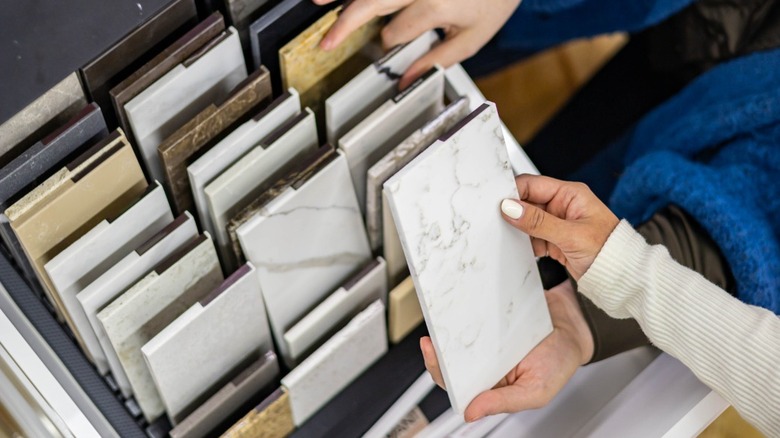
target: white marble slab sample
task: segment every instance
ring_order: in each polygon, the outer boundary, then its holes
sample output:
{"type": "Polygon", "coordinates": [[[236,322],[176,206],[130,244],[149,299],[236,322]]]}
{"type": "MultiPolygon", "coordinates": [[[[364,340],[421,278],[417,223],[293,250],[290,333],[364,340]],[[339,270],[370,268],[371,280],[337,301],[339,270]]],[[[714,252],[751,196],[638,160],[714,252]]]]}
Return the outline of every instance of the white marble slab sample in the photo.
{"type": "Polygon", "coordinates": [[[491,388],[553,329],[529,237],[510,226],[501,217],[499,207],[501,200],[518,196],[495,105],[486,102],[389,180],[384,186],[428,327],[438,356],[450,400],[456,412],[461,414],[476,395],[491,388]]]}
{"type": "Polygon", "coordinates": [[[331,144],[336,145],[339,139],[383,103],[394,96],[397,91],[398,81],[411,64],[429,51],[438,40],[437,35],[432,30],[420,36],[413,41],[395,48],[382,58],[366,68],[352,79],[345,85],[325,100],[327,141],[331,144]]]}
{"type": "Polygon", "coordinates": [[[195,238],[197,234],[197,227],[190,213],[184,213],[162,230],[126,256],[89,285],[76,296],[89,323],[88,327],[79,327],[80,331],[85,334],[84,342],[95,360],[95,364],[99,372],[104,375],[110,370],[125,397],[132,395],[132,389],[119,361],[97,317],[97,313],[160,262],[195,238]]]}
{"type": "Polygon", "coordinates": [[[294,422],[297,427],[301,425],[378,359],[387,352],[387,340],[385,318],[385,308],[381,301],[377,300],[356,316],[343,328],[301,364],[282,379],[282,385],[288,393],[294,422]]]}
{"type": "Polygon", "coordinates": [[[165,177],[161,161],[157,149],[160,143],[197,114],[210,103],[223,100],[237,84],[247,77],[247,72],[238,33],[235,28],[230,27],[189,58],[175,67],[131,100],[125,106],[125,111],[143,161],[153,180],[164,181],[165,177]]]}
{"type": "Polygon", "coordinates": [[[164,407],[141,351],[143,346],[194,303],[202,299],[224,280],[213,243],[208,234],[203,234],[161,262],[148,274],[128,289],[120,296],[98,313],[97,317],[114,349],[130,382],[135,399],[147,420],[151,422],[164,413],[164,407]]]}
{"type": "Polygon", "coordinates": [[[292,359],[297,362],[305,358],[306,354],[316,348],[327,336],[368,306],[372,302],[379,300],[386,305],[388,292],[386,268],[386,264],[380,256],[366,266],[346,283],[332,293],[284,334],[284,339],[292,359]]]}
{"type": "Polygon", "coordinates": [[[341,138],[338,144],[347,159],[361,211],[365,213],[366,199],[366,176],[370,167],[406,138],[442,111],[444,95],[444,74],[442,69],[436,66],[413,84],[393,98],[387,101],[341,138]]]}
{"type": "Polygon", "coordinates": [[[318,141],[315,118],[312,111],[307,108],[294,118],[280,126],[265,138],[255,147],[226,170],[204,189],[211,218],[216,232],[215,237],[221,258],[228,269],[237,267],[238,262],[232,252],[230,237],[227,230],[227,225],[234,215],[263,192],[265,188],[289,168],[300,157],[317,149],[318,141]]]}
{"type": "Polygon", "coordinates": [[[258,393],[270,387],[278,377],[280,371],[276,354],[272,351],[268,351],[261,358],[250,365],[200,406],[191,414],[170,431],[171,438],[202,438],[208,436],[221,423],[258,393]]]}
{"type": "Polygon", "coordinates": [[[204,298],[194,304],[147,343],[141,350],[170,419],[176,424],[192,411],[195,403],[212,388],[249,358],[259,356],[264,352],[274,349],[256,269],[249,263],[244,265],[204,298]]]}
{"type": "Polygon", "coordinates": [[[328,159],[323,161],[318,170],[305,181],[299,181],[281,191],[279,195],[263,207],[250,219],[237,229],[237,236],[244,254],[258,269],[270,323],[281,356],[288,364],[291,359],[283,337],[288,329],[358,269],[370,260],[371,254],[345,158],[338,151],[332,151],[328,159]]]}
{"type": "Polygon", "coordinates": [[[92,331],[82,307],[75,296],[118,262],[131,251],[160,231],[174,219],[162,186],[155,181],[137,201],[116,218],[103,220],[47,263],[44,267],[50,277],[56,293],[60,296],[78,331],[92,331]]]}
{"type": "Polygon", "coordinates": [[[441,113],[412,134],[400,143],[373,165],[369,169],[367,173],[366,200],[366,224],[372,249],[376,251],[382,246],[383,233],[382,224],[382,192],[383,184],[393,175],[443,134],[449,130],[469,113],[469,101],[467,97],[462,97],[451,104],[441,113]]]}
{"type": "Polygon", "coordinates": [[[202,228],[213,236],[217,234],[209,212],[204,188],[275,129],[300,112],[300,101],[297,91],[291,88],[257,115],[240,126],[191,164],[187,168],[189,178],[198,215],[202,228]]]}

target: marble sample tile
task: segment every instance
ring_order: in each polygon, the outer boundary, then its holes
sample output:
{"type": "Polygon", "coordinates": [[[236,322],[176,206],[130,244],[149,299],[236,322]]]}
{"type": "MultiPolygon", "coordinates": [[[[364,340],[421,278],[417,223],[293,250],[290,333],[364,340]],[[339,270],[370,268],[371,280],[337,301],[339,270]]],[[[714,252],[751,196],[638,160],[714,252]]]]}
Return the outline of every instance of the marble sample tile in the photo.
{"type": "Polygon", "coordinates": [[[283,0],[256,20],[250,25],[249,34],[252,56],[254,63],[254,68],[258,68],[261,64],[266,66],[271,73],[274,95],[279,95],[283,90],[280,71],[279,52],[282,47],[312,24],[325,13],[336,6],[332,3],[321,7],[308,0],[283,0]]]}
{"type": "Polygon", "coordinates": [[[170,438],[202,438],[208,436],[215,436],[216,428],[231,417],[238,409],[275,382],[278,388],[279,365],[276,355],[273,351],[267,351],[262,357],[254,362],[219,390],[170,431],[170,438]]]}
{"type": "Polygon", "coordinates": [[[224,101],[210,104],[191,120],[186,123],[169,137],[157,148],[165,174],[167,188],[170,192],[175,211],[193,210],[192,192],[186,172],[187,166],[248,118],[248,113],[260,110],[270,102],[271,91],[269,73],[263,66],[234,88],[224,101]]]}
{"type": "Polygon", "coordinates": [[[280,49],[279,54],[280,69],[283,86],[295,88],[301,95],[302,106],[312,108],[324,124],[324,100],[344,85],[371,61],[367,58],[360,59],[355,55],[380,33],[380,18],[375,18],[354,31],[337,47],[329,51],[322,50],[318,45],[336,21],[341,11],[341,6],[330,11],[280,49]]]}
{"type": "Polygon", "coordinates": [[[74,242],[88,230],[106,217],[116,215],[145,190],[146,180],[132,149],[120,131],[115,132],[60,170],[6,210],[11,226],[46,293],[83,345],[69,313],[65,309],[61,297],[57,294],[44,267],[59,251],[74,242]]]}
{"type": "Polygon", "coordinates": [[[329,97],[325,101],[327,140],[330,144],[338,144],[338,140],[361,121],[368,116],[382,104],[393,97],[397,92],[398,81],[411,64],[429,51],[438,40],[437,34],[430,30],[409,43],[396,47],[382,58],[366,68],[329,97]]]}
{"type": "MultiPolygon", "coordinates": [[[[414,409],[436,385],[429,373],[425,371],[417,379],[393,404],[371,428],[364,434],[364,438],[383,438],[395,431],[397,425],[402,422],[409,413],[420,413],[412,416],[416,429],[421,422],[417,420],[420,417],[425,418],[419,409],[414,409]]],[[[427,419],[423,422],[427,425],[427,419]]],[[[404,432],[410,428],[406,427],[404,432]]],[[[417,429],[421,430],[424,426],[417,429]]]]}
{"type": "Polygon", "coordinates": [[[86,145],[92,145],[109,134],[100,108],[93,103],[87,105],[65,124],[35,144],[8,163],[0,168],[0,236],[35,291],[40,295],[44,294],[30,262],[25,255],[20,243],[10,226],[10,221],[4,213],[5,209],[16,201],[23,193],[25,189],[48,177],[62,162],[86,145]]]}
{"type": "Polygon", "coordinates": [[[287,364],[292,359],[282,336],[293,324],[337,287],[350,275],[370,260],[371,254],[354,193],[350,188],[349,172],[344,156],[334,151],[318,166],[318,170],[299,179],[283,190],[236,230],[236,234],[246,259],[257,267],[271,327],[281,356],[287,364]]]}
{"type": "Polygon", "coordinates": [[[210,103],[224,99],[235,86],[247,77],[247,72],[238,35],[234,28],[229,28],[146,88],[125,105],[125,111],[141,156],[152,179],[163,181],[165,176],[157,149],[160,144],[210,103]]]}
{"type": "Polygon", "coordinates": [[[87,103],[83,90],[79,81],[77,73],[73,72],[51,89],[25,107],[24,109],[0,125],[0,163],[6,163],[43,137],[65,123],[80,111],[87,103]]]}
{"type": "Polygon", "coordinates": [[[378,359],[387,352],[387,340],[385,320],[385,307],[378,299],[357,315],[341,330],[286,376],[282,378],[281,383],[289,395],[293,419],[296,426],[301,425],[378,359]]]}
{"type": "Polygon", "coordinates": [[[447,106],[444,111],[410,135],[374,164],[367,172],[366,195],[366,223],[370,242],[374,251],[378,250],[382,245],[383,238],[382,211],[382,187],[385,182],[443,134],[453,127],[469,113],[469,99],[464,96],[447,106]]]}
{"type": "Polygon", "coordinates": [[[290,169],[300,157],[317,149],[318,141],[314,114],[308,108],[274,130],[206,187],[204,192],[206,197],[210,216],[216,232],[215,236],[222,260],[228,269],[235,269],[241,261],[235,257],[231,250],[230,239],[227,229],[228,222],[249,203],[256,198],[278,178],[290,169]]]}
{"type": "Polygon", "coordinates": [[[232,24],[241,30],[249,26],[251,17],[262,7],[269,3],[269,0],[225,0],[225,3],[228,14],[232,24]]]}
{"type": "Polygon", "coordinates": [[[223,281],[222,273],[212,241],[207,234],[203,234],[180,250],[161,262],[148,274],[128,289],[120,296],[98,313],[97,317],[113,347],[130,382],[134,396],[147,421],[153,421],[164,413],[164,407],[141,351],[143,346],[194,303],[206,297],[208,293],[223,281]]]}
{"type": "Polygon", "coordinates": [[[301,109],[298,93],[294,89],[290,89],[281,96],[276,99],[266,108],[237,128],[186,168],[194,201],[202,229],[206,230],[213,236],[217,237],[217,232],[210,214],[204,188],[277,128],[300,113],[301,109]]]}
{"type": "Polygon", "coordinates": [[[129,381],[97,317],[98,312],[145,275],[155,266],[197,237],[197,227],[191,214],[185,213],[123,258],[94,281],[76,296],[89,323],[87,327],[78,327],[84,338],[85,344],[99,372],[104,375],[111,371],[124,396],[128,397],[133,394],[129,381]]]}
{"type": "Polygon", "coordinates": [[[395,97],[387,101],[339,140],[339,147],[344,153],[348,162],[361,212],[365,214],[366,204],[366,179],[369,168],[406,138],[443,110],[444,88],[444,71],[437,66],[395,97]]]}
{"type": "Polygon", "coordinates": [[[206,18],[122,81],[111,89],[109,93],[114,111],[117,117],[119,126],[123,129],[131,143],[136,144],[129,121],[126,114],[125,105],[135,97],[179,64],[191,56],[206,44],[225,30],[224,20],[221,14],[215,12],[206,18]]]}
{"type": "Polygon", "coordinates": [[[379,300],[383,303],[387,302],[387,287],[386,264],[380,256],[364,267],[344,284],[333,292],[284,334],[284,339],[290,353],[291,358],[297,363],[304,359],[309,353],[315,349],[333,333],[374,301],[379,300]]]}
{"type": "Polygon", "coordinates": [[[292,434],[293,438],[323,437],[362,436],[384,415],[425,370],[423,359],[419,347],[419,338],[428,334],[426,327],[422,324],[409,336],[392,348],[352,382],[292,434]]]}
{"type": "Polygon", "coordinates": [[[154,55],[159,50],[160,46],[165,45],[183,34],[188,26],[194,24],[197,20],[197,12],[194,0],[174,0],[120,39],[114,44],[81,68],[80,72],[85,91],[92,101],[97,103],[104,111],[109,125],[116,126],[116,119],[111,106],[109,90],[120,82],[126,75],[140,67],[154,55]]]}
{"type": "Polygon", "coordinates": [[[252,410],[222,435],[222,438],[284,438],[290,435],[295,429],[289,396],[283,388],[279,388],[259,405],[252,410]]]}
{"type": "Polygon", "coordinates": [[[495,105],[486,102],[384,184],[385,190],[433,342],[453,409],[460,415],[477,394],[492,387],[540,341],[551,332],[552,327],[537,266],[529,238],[507,224],[501,218],[498,207],[502,199],[518,197],[495,105]]]}
{"type": "Polygon", "coordinates": [[[397,344],[424,321],[422,310],[414,287],[412,277],[408,277],[389,292],[388,317],[388,328],[390,343],[397,344]]]}
{"type": "Polygon", "coordinates": [[[211,395],[208,391],[229,375],[250,357],[256,357],[274,348],[256,270],[251,264],[245,264],[205,297],[189,308],[142,347],[141,351],[170,419],[175,425],[195,408],[198,400],[211,395]]]}
{"type": "Polygon", "coordinates": [[[104,219],[43,266],[50,279],[55,292],[61,299],[67,312],[74,322],[74,332],[79,333],[83,328],[92,331],[76,295],[83,290],[119,261],[131,251],[160,231],[174,219],[162,187],[156,182],[147,188],[147,191],[134,201],[118,216],[104,219]]]}

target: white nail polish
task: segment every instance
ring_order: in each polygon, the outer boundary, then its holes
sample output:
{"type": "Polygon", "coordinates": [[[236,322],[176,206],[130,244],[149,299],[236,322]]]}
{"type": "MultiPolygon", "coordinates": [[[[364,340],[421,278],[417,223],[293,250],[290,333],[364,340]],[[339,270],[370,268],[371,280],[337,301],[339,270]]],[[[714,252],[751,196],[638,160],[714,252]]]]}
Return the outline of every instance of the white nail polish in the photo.
{"type": "Polygon", "coordinates": [[[501,204],[501,208],[502,212],[510,218],[515,220],[520,218],[523,214],[524,210],[523,206],[513,200],[509,199],[504,199],[501,204]]]}

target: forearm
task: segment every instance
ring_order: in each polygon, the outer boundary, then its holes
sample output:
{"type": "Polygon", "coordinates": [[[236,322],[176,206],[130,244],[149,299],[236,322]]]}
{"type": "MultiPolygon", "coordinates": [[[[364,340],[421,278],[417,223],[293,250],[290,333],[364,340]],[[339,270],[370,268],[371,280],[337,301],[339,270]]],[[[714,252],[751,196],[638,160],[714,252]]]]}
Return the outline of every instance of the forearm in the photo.
{"type": "Polygon", "coordinates": [[[611,316],[618,318],[634,318],[651,341],[658,347],[681,360],[705,383],[726,398],[743,416],[769,435],[780,436],[780,367],[780,319],[771,312],[742,303],[698,274],[674,262],[663,246],[651,246],[626,223],[622,222],[615,230],[590,268],[578,283],[579,290],[611,316]]]}

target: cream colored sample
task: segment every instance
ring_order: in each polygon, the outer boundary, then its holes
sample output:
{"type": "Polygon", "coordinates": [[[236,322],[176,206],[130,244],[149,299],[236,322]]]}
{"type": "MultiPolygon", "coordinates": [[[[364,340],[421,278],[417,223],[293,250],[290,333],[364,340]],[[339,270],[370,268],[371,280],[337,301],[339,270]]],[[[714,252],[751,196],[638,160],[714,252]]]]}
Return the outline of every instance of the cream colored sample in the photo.
{"type": "Polygon", "coordinates": [[[391,343],[396,344],[402,340],[418,326],[424,319],[420,305],[414,286],[412,277],[408,277],[389,293],[388,324],[388,332],[391,343]]]}
{"type": "Polygon", "coordinates": [[[280,388],[262,404],[251,411],[221,436],[224,438],[284,438],[291,434],[295,429],[289,397],[289,395],[280,388]]]}

